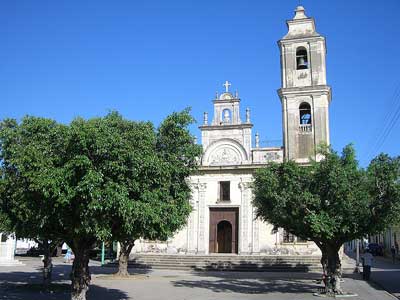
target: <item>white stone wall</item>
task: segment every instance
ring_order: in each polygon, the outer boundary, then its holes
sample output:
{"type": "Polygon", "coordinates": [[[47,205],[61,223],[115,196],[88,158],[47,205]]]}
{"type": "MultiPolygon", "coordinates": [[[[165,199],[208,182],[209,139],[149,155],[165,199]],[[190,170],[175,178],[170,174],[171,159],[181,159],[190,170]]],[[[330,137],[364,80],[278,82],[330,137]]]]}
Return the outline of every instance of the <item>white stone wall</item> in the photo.
{"type": "Polygon", "coordinates": [[[6,233],[0,233],[0,263],[8,262],[10,261],[14,261],[15,241],[14,235],[10,235],[6,233]]]}
{"type": "Polygon", "coordinates": [[[257,148],[252,150],[252,159],[253,157],[252,163],[255,164],[266,164],[269,162],[279,162],[277,163],[283,162],[283,149],[281,148],[257,148]]]}
{"type": "Polygon", "coordinates": [[[308,254],[313,254],[318,255],[319,251],[315,244],[310,242],[304,243],[293,243],[283,244],[283,231],[277,232],[273,232],[273,226],[255,218],[255,210],[251,202],[253,196],[251,188],[252,175],[246,174],[236,174],[227,171],[222,173],[193,176],[190,179],[192,190],[192,197],[191,202],[193,209],[188,219],[187,225],[172,238],[167,242],[139,241],[136,242],[133,252],[161,253],[170,254],[209,254],[209,238],[210,208],[221,207],[239,207],[238,249],[239,255],[282,255],[289,254],[293,255],[308,254]],[[231,201],[218,201],[218,181],[231,181],[231,201]]]}

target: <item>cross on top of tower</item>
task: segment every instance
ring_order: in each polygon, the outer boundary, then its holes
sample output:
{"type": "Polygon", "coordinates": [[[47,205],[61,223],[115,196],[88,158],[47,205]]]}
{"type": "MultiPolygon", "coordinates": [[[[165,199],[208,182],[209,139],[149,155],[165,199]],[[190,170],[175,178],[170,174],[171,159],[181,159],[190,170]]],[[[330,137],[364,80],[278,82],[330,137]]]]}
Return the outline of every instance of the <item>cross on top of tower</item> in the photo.
{"type": "Polygon", "coordinates": [[[230,84],[229,81],[227,81],[222,85],[225,86],[226,91],[228,94],[229,90],[229,86],[231,86],[231,82],[230,84]]]}

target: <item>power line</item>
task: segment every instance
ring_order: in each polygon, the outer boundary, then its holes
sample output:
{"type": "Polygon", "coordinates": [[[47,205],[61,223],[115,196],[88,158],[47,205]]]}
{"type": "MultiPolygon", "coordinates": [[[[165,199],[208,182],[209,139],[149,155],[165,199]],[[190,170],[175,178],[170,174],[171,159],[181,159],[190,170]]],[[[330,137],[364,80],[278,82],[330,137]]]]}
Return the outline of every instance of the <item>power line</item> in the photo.
{"type": "MultiPolygon", "coordinates": [[[[390,110],[391,112],[385,120],[385,121],[389,120],[387,121],[386,126],[382,132],[380,138],[377,140],[376,145],[375,151],[378,151],[380,148],[384,143],[387,137],[396,123],[399,117],[400,113],[400,102],[398,102],[397,108],[394,104],[394,109],[390,110]]],[[[394,98],[394,101],[398,100],[400,95],[400,91],[399,91],[394,98]]]]}
{"type": "Polygon", "coordinates": [[[386,141],[387,138],[390,134],[393,128],[396,124],[400,117],[400,104],[399,107],[397,109],[395,114],[391,120],[389,125],[383,136],[381,140],[381,143],[377,146],[376,151],[377,153],[382,146],[383,146],[386,141]]]}
{"type": "Polygon", "coordinates": [[[393,94],[392,99],[387,109],[382,123],[384,127],[379,127],[383,130],[378,131],[378,136],[374,144],[370,149],[368,153],[368,157],[372,156],[379,151],[386,141],[387,138],[390,134],[393,128],[396,124],[400,117],[400,83],[399,83],[393,94]]]}

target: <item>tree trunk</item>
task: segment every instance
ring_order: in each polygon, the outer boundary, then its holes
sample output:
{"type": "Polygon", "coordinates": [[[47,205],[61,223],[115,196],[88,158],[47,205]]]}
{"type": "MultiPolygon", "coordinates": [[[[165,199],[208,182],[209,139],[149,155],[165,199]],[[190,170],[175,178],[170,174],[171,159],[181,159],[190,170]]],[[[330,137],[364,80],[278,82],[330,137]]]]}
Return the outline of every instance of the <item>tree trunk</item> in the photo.
{"type": "Polygon", "coordinates": [[[321,262],[323,272],[322,279],[325,286],[325,293],[329,294],[329,286],[327,283],[327,272],[328,264],[327,251],[324,249],[323,251],[321,247],[322,256],[321,257],[320,263],[321,262]]]}
{"type": "Polygon", "coordinates": [[[42,248],[44,252],[43,261],[42,259],[43,265],[43,285],[47,287],[51,282],[52,276],[52,267],[53,269],[52,260],[52,255],[51,257],[52,251],[51,243],[49,240],[45,239],[41,241],[36,240],[42,248]]]}
{"type": "Polygon", "coordinates": [[[89,288],[91,278],[89,270],[89,251],[93,243],[80,239],[77,240],[75,240],[71,243],[71,247],[75,255],[72,267],[71,276],[72,285],[71,294],[71,300],[86,300],[86,293],[89,288]]]}
{"type": "Polygon", "coordinates": [[[332,245],[326,244],[319,244],[322,254],[321,260],[321,264],[323,269],[323,279],[325,286],[325,290],[326,294],[334,295],[337,294],[343,294],[340,284],[341,276],[341,263],[339,253],[340,246],[336,245],[337,244],[332,245]]]}
{"type": "Polygon", "coordinates": [[[327,262],[328,260],[327,267],[327,281],[329,284],[329,291],[330,291],[334,294],[343,294],[343,292],[340,285],[341,275],[341,263],[339,255],[339,251],[340,247],[328,245],[326,249],[327,251],[327,262]]]}
{"type": "Polygon", "coordinates": [[[56,257],[58,257],[62,256],[62,245],[58,245],[56,248],[56,257]]]}
{"type": "Polygon", "coordinates": [[[125,277],[129,276],[128,268],[128,264],[129,256],[134,245],[134,241],[132,240],[126,240],[128,241],[124,241],[120,242],[120,251],[118,261],[119,259],[119,266],[118,271],[116,275],[125,277]]]}

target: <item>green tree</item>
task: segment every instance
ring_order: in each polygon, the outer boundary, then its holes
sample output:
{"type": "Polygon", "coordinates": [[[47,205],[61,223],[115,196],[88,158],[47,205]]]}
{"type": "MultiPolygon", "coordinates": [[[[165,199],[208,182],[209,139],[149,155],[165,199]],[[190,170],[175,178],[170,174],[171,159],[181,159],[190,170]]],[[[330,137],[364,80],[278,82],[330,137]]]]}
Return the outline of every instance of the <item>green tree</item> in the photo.
{"type": "Polygon", "coordinates": [[[63,240],[71,247],[75,255],[71,273],[72,287],[72,299],[85,299],[90,282],[89,261],[89,252],[97,240],[117,239],[128,244],[123,253],[129,256],[129,244],[139,237],[165,239],[184,224],[190,211],[189,202],[190,190],[185,180],[195,165],[195,159],[200,153],[199,147],[194,145],[187,128],[192,119],[187,111],[168,116],[157,131],[151,123],[134,122],[123,119],[118,113],[112,112],[105,117],[86,120],[77,117],[69,126],[58,124],[51,120],[41,118],[25,117],[19,125],[15,120],[4,120],[1,125],[0,137],[2,177],[0,183],[2,210],[10,220],[13,229],[23,237],[30,237],[48,241],[63,240]]]}
{"type": "Polygon", "coordinates": [[[142,166],[146,170],[154,165],[146,165],[148,156],[153,155],[155,142],[153,126],[149,123],[136,123],[125,120],[117,113],[113,112],[103,118],[95,118],[88,120],[77,118],[70,125],[66,145],[66,157],[64,165],[61,171],[62,185],[61,198],[64,203],[63,223],[67,231],[65,239],[72,249],[75,255],[71,274],[73,299],[84,299],[90,282],[89,261],[89,251],[97,240],[110,240],[116,228],[129,228],[129,223],[134,221],[135,216],[140,217],[141,211],[136,204],[128,202],[131,191],[139,189],[137,176],[141,176],[142,166]]]}
{"type": "Polygon", "coordinates": [[[13,231],[10,220],[7,213],[4,210],[6,200],[3,197],[6,186],[4,181],[3,170],[4,169],[0,168],[0,232],[9,233],[13,232],[13,231]]]}
{"type": "Polygon", "coordinates": [[[340,286],[341,264],[338,251],[345,242],[383,231],[399,215],[400,201],[400,186],[399,181],[400,159],[381,154],[372,161],[366,170],[359,167],[355,157],[354,148],[350,145],[345,147],[341,155],[330,149],[325,149],[320,152],[325,158],[319,162],[313,162],[308,166],[302,166],[290,160],[281,164],[273,163],[258,171],[255,176],[254,187],[255,196],[254,203],[259,217],[265,221],[282,228],[299,237],[315,242],[322,252],[321,264],[327,277],[327,292],[342,293],[340,286]]]}
{"type": "Polygon", "coordinates": [[[32,117],[24,117],[20,125],[13,119],[3,120],[0,125],[0,158],[1,162],[0,195],[0,208],[2,219],[10,231],[15,232],[17,237],[31,238],[37,241],[44,251],[43,265],[44,263],[43,275],[44,283],[48,284],[51,280],[51,274],[52,268],[51,255],[60,242],[58,238],[62,229],[57,208],[54,204],[58,196],[54,194],[53,186],[55,183],[52,178],[54,171],[61,163],[63,144],[63,132],[66,128],[49,119],[32,117]]]}
{"type": "Polygon", "coordinates": [[[118,276],[128,276],[128,260],[135,241],[138,237],[155,240],[165,240],[185,224],[191,209],[189,202],[191,192],[187,182],[188,177],[197,165],[196,159],[201,155],[201,147],[193,143],[193,137],[188,130],[188,126],[194,121],[187,109],[179,113],[173,113],[164,120],[156,131],[149,123],[135,123],[118,118],[114,118],[115,126],[121,129],[121,140],[118,144],[123,154],[119,163],[121,168],[115,181],[124,192],[118,196],[118,201],[113,201],[114,205],[110,210],[111,218],[112,238],[120,242],[119,265],[118,276]]]}

